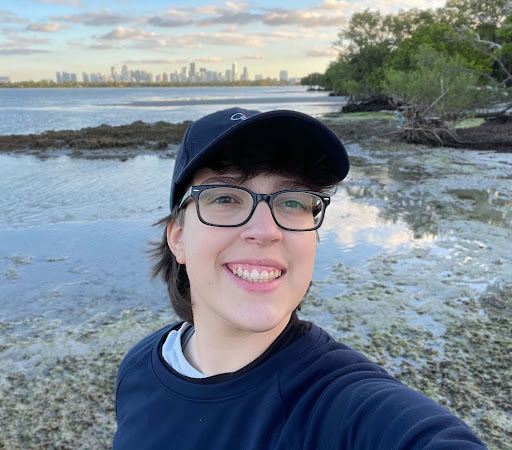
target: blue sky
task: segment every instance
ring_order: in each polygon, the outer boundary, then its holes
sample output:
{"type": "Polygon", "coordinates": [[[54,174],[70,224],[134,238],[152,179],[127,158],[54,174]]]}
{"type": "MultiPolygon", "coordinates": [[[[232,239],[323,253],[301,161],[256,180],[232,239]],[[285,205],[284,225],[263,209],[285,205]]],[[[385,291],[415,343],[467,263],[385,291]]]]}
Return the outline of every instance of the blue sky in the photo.
{"type": "Polygon", "coordinates": [[[80,80],[82,72],[109,73],[112,65],[119,70],[124,63],[132,70],[139,69],[154,73],[171,72],[195,60],[197,66],[222,72],[236,62],[240,69],[247,67],[251,78],[258,74],[277,78],[280,70],[287,70],[290,77],[300,77],[316,71],[323,72],[337,53],[331,46],[338,33],[354,13],[368,8],[388,13],[402,9],[435,7],[444,6],[445,0],[305,0],[276,2],[268,0],[238,1],[196,0],[180,1],[148,0],[1,0],[0,5],[0,76],[10,76],[12,81],[27,80],[54,79],[56,71],[77,72],[80,80]]]}

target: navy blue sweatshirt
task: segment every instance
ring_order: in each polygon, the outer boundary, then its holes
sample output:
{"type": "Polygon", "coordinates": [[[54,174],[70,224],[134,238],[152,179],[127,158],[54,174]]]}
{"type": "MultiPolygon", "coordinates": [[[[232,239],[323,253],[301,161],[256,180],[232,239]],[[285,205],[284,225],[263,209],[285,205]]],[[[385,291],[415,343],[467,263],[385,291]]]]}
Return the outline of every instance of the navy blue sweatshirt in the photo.
{"type": "Polygon", "coordinates": [[[161,357],[160,348],[170,330],[179,328],[180,324],[166,327],[141,341],[126,356],[119,369],[116,386],[116,409],[118,428],[114,440],[114,449],[245,449],[355,449],[359,450],[468,449],[487,448],[462,421],[427,397],[405,386],[360,354],[337,342],[323,330],[313,324],[304,335],[248,371],[242,370],[238,376],[219,377],[215,383],[208,379],[191,379],[175,373],[161,357]]]}

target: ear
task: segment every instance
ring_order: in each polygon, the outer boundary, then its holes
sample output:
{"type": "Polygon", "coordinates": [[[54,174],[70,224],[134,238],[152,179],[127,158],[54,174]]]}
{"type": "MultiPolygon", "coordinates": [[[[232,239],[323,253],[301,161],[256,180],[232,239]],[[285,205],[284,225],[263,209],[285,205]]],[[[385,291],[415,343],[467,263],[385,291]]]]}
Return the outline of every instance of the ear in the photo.
{"type": "Polygon", "coordinates": [[[176,259],[179,264],[185,264],[186,262],[185,251],[183,239],[183,226],[179,224],[177,220],[175,220],[167,225],[167,243],[171,251],[174,255],[176,259]]]}

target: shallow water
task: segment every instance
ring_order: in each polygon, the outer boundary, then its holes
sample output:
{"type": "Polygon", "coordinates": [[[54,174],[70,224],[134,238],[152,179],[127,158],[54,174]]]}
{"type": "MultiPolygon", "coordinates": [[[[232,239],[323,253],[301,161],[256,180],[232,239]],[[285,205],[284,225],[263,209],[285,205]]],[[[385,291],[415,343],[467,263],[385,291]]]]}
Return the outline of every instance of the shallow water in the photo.
{"type": "MultiPolygon", "coordinates": [[[[145,253],[148,242],[160,239],[160,231],[150,225],[168,213],[168,187],[174,161],[154,155],[139,156],[125,161],[79,159],[61,156],[42,159],[34,157],[0,155],[0,209],[4,212],[0,218],[0,273],[3,279],[0,291],[3,304],[0,314],[0,321],[18,322],[30,316],[58,319],[66,326],[81,323],[100,313],[118,314],[123,310],[146,304],[154,313],[169,306],[163,283],[149,281],[150,264],[145,253]]],[[[378,207],[358,202],[341,186],[333,199],[320,235],[314,280],[326,279],[331,267],[340,261],[351,266],[364,265],[368,258],[382,252],[418,243],[404,221],[390,221],[381,218],[382,212],[378,207]]],[[[331,286],[339,294],[340,286],[331,286]]]]}
{"type": "Polygon", "coordinates": [[[149,123],[164,121],[172,123],[180,123],[186,120],[195,120],[209,113],[236,105],[250,109],[265,111],[277,109],[290,109],[305,112],[311,115],[319,115],[338,111],[346,99],[342,97],[329,97],[326,92],[308,92],[304,86],[276,86],[274,87],[205,87],[183,88],[71,88],[39,89],[0,89],[0,134],[24,134],[39,133],[50,130],[80,129],[86,127],[96,127],[102,124],[114,126],[128,124],[140,120],[149,123]]]}
{"type": "MultiPolygon", "coordinates": [[[[510,331],[512,324],[512,251],[512,155],[447,149],[434,149],[374,142],[364,148],[354,145],[347,146],[354,163],[350,173],[333,198],[320,234],[313,284],[302,306],[302,317],[316,322],[339,340],[367,355],[408,385],[422,391],[466,420],[493,449],[506,448],[512,437],[512,338],[510,331]]],[[[7,424],[0,438],[0,448],[109,448],[115,427],[113,406],[114,378],[121,358],[134,343],[152,331],[174,320],[163,284],[149,279],[150,264],[145,253],[148,240],[159,239],[161,233],[150,225],[168,212],[168,189],[173,160],[153,154],[125,159],[82,159],[56,155],[47,157],[0,155],[0,307],[0,359],[3,369],[0,379],[0,422],[7,424]]]]}

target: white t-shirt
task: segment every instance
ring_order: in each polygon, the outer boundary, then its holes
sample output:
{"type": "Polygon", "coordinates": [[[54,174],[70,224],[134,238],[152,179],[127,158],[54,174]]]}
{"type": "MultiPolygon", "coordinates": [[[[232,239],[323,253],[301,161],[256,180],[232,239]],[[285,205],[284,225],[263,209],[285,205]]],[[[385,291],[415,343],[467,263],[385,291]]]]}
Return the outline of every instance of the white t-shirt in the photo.
{"type": "Polygon", "coordinates": [[[165,361],[176,371],[182,375],[192,378],[207,378],[204,374],[195,369],[187,360],[184,355],[181,342],[182,336],[192,325],[186,322],[185,321],[179,330],[172,330],[168,335],[162,347],[162,355],[165,361]]]}

